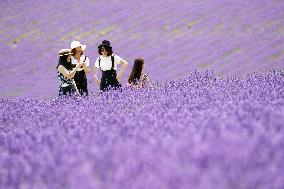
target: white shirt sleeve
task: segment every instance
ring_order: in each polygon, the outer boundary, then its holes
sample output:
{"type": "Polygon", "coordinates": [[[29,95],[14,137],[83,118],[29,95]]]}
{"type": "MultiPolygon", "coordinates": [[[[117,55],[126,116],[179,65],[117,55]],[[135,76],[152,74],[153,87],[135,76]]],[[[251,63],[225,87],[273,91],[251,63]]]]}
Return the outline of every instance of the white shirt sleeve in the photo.
{"type": "Polygon", "coordinates": [[[117,55],[115,55],[114,58],[114,63],[117,65],[121,63],[119,62],[123,59],[117,55]]]}
{"type": "Polygon", "coordinates": [[[73,57],[71,57],[71,63],[75,65],[76,65],[78,61],[73,57]]]}

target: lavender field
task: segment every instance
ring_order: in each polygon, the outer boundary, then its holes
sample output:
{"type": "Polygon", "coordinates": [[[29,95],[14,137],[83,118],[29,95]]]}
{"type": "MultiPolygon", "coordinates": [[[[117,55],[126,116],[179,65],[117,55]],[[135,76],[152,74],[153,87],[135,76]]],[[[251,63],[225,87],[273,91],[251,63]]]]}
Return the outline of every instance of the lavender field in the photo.
{"type": "Polygon", "coordinates": [[[189,188],[200,189],[284,189],[284,72],[283,68],[284,54],[284,0],[258,0],[244,1],[222,0],[197,0],[179,1],[175,0],[153,1],[91,0],[69,1],[1,0],[0,5],[0,47],[1,51],[0,88],[0,189],[74,189],[81,188],[124,189],[189,188]],[[56,69],[59,48],[69,48],[71,40],[78,40],[87,45],[86,54],[90,57],[92,70],[97,56],[97,46],[104,39],[110,40],[115,52],[131,64],[122,79],[123,90],[110,92],[100,95],[97,87],[92,79],[93,72],[88,76],[90,95],[86,97],[58,98],[58,83],[56,69]],[[150,76],[151,86],[137,90],[126,87],[126,82],[135,58],[143,56],[145,60],[145,72],[150,76]]]}
{"type": "Polygon", "coordinates": [[[201,74],[196,72],[187,77],[140,90],[125,89],[121,92],[112,92],[99,96],[93,96],[83,99],[78,98],[50,100],[32,100],[25,99],[1,100],[0,165],[0,188],[138,188],[238,188],[276,188],[280,189],[284,187],[284,151],[283,147],[284,143],[284,72],[277,72],[266,74],[255,74],[242,79],[237,76],[224,79],[215,76],[211,73],[201,74]]]}
{"type": "MultiPolygon", "coordinates": [[[[271,69],[282,69],[284,57],[284,2],[280,0],[252,0],[248,1],[218,0],[189,0],[185,1],[171,0],[156,1],[144,0],[129,1],[115,0],[102,1],[88,0],[75,1],[57,0],[40,1],[30,0],[2,0],[0,4],[1,9],[0,16],[0,46],[1,52],[0,87],[0,97],[20,97],[51,98],[57,95],[58,82],[55,69],[58,59],[57,51],[62,48],[69,48],[72,40],[78,40],[87,45],[86,53],[90,58],[92,70],[97,56],[97,46],[104,39],[110,40],[114,48],[114,52],[129,62],[131,67],[136,57],[142,56],[145,60],[147,72],[154,81],[167,81],[187,75],[195,70],[204,71],[213,69],[218,75],[237,74],[245,75],[254,71],[259,72],[267,72],[271,69]]],[[[89,76],[90,89],[94,91],[99,90],[93,83],[92,72],[89,76]]],[[[128,68],[122,82],[124,85],[130,73],[130,68],[128,68]]]]}

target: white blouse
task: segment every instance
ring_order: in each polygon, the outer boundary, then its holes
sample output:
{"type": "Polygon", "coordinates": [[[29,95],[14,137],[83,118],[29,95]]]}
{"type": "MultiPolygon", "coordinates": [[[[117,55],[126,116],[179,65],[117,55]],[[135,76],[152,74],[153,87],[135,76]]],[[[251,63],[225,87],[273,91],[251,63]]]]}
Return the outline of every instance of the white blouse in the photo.
{"type": "MultiPolygon", "coordinates": [[[[86,66],[89,67],[89,58],[87,57],[84,55],[83,54],[80,58],[80,62],[82,63],[86,63],[86,66]],[[84,62],[85,58],[86,57],[86,62],[85,60],[84,62]]],[[[78,63],[78,59],[77,61],[72,55],[71,59],[71,63],[76,65],[78,63]]],[[[82,67],[77,70],[78,71],[82,71],[83,69],[83,67],[82,67]]]]}
{"type": "MultiPolygon", "coordinates": [[[[101,55],[101,56],[98,57],[95,63],[95,67],[102,70],[102,71],[111,70],[112,65],[111,56],[105,57],[101,55]],[[100,62],[100,68],[99,65],[99,59],[101,59],[100,62]]],[[[114,70],[117,70],[117,65],[120,64],[120,61],[123,60],[122,58],[117,55],[114,55],[113,53],[114,59],[114,70]]]]}

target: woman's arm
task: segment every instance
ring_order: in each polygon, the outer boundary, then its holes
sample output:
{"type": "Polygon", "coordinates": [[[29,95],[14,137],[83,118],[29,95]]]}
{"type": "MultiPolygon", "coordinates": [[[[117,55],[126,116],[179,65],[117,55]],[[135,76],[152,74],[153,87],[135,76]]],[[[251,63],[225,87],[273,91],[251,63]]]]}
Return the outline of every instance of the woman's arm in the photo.
{"type": "Polygon", "coordinates": [[[100,81],[97,76],[97,71],[98,69],[95,65],[94,68],[94,79],[99,86],[100,82],[100,81]]]}
{"type": "Polygon", "coordinates": [[[117,75],[117,80],[120,81],[122,77],[122,76],[126,69],[128,65],[128,64],[125,60],[121,59],[119,63],[120,64],[122,64],[122,67],[117,75]]]}
{"type": "Polygon", "coordinates": [[[77,64],[75,68],[71,71],[68,71],[64,66],[60,65],[58,66],[58,70],[61,74],[68,79],[69,79],[73,78],[78,68],[79,68],[83,65],[81,64],[77,64]]]}
{"type": "Polygon", "coordinates": [[[89,74],[90,72],[90,70],[89,66],[86,65],[86,63],[83,63],[83,67],[85,74],[89,74]]]}

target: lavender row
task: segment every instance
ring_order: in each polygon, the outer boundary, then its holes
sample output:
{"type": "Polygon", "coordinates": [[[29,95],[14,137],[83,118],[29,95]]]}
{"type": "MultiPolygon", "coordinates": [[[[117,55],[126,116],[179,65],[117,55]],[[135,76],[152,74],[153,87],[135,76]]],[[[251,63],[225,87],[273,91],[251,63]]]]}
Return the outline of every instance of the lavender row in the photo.
{"type": "MultiPolygon", "coordinates": [[[[48,98],[56,96],[58,84],[56,76],[55,66],[58,60],[58,49],[69,47],[72,40],[79,40],[84,44],[88,44],[86,52],[93,64],[97,56],[97,47],[100,41],[107,39],[112,42],[115,52],[126,59],[129,63],[133,63],[134,59],[139,56],[143,56],[147,65],[147,72],[154,81],[164,81],[183,76],[196,69],[201,70],[214,69],[219,75],[234,74],[244,74],[255,71],[266,72],[272,68],[279,69],[283,67],[283,10],[284,3],[280,1],[252,1],[248,2],[238,1],[234,2],[226,1],[190,1],[186,2],[174,1],[115,1],[111,3],[105,3],[101,1],[84,0],[79,2],[71,1],[35,1],[31,0],[23,2],[14,0],[10,1],[1,1],[0,4],[3,9],[0,14],[0,33],[2,37],[0,41],[1,56],[4,69],[0,70],[0,82],[1,86],[0,97],[43,97],[48,98]]],[[[91,84],[90,89],[97,90],[96,86],[91,84]]],[[[126,81],[128,74],[122,78],[126,81]]],[[[88,80],[92,81],[92,76],[89,76],[88,80]]]]}
{"type": "Polygon", "coordinates": [[[219,77],[210,72],[202,73],[194,72],[189,76],[163,83],[153,83],[152,87],[136,90],[124,88],[122,92],[114,91],[100,95],[94,94],[86,98],[55,99],[51,100],[19,99],[1,99],[0,104],[0,188],[185,188],[283,188],[283,168],[284,153],[283,149],[284,139],[283,131],[284,111],[284,73],[275,71],[268,74],[255,74],[244,77],[238,76],[219,77]]]}

